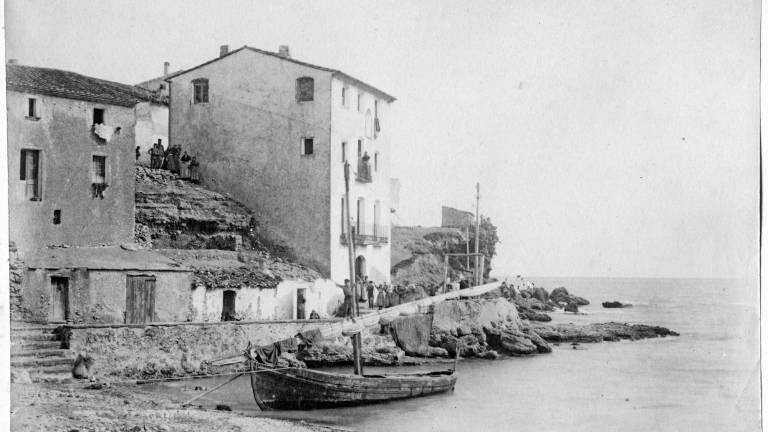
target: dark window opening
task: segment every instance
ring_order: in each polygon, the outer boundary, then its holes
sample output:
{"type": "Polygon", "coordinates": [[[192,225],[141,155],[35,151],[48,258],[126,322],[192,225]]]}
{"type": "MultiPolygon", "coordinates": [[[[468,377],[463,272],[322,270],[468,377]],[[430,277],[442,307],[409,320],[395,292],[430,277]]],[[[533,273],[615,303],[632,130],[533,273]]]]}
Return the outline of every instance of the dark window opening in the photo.
{"type": "Polygon", "coordinates": [[[60,209],[56,209],[53,213],[53,224],[56,225],[60,224],[61,222],[61,211],[60,209]]]}
{"type": "Polygon", "coordinates": [[[314,79],[310,77],[301,77],[296,80],[296,95],[297,101],[301,102],[306,101],[313,101],[314,97],[314,79]]]}
{"type": "Polygon", "coordinates": [[[346,153],[347,149],[347,142],[342,142],[342,162],[346,162],[347,161],[347,157],[346,153]]]}
{"type": "Polygon", "coordinates": [[[21,150],[20,161],[20,180],[25,182],[25,197],[30,200],[35,201],[39,201],[41,198],[41,180],[40,157],[39,159],[40,151],[38,150],[21,150]]]}
{"type": "Polygon", "coordinates": [[[347,87],[342,87],[341,91],[342,91],[341,95],[342,99],[342,106],[347,106],[347,87]]]}
{"type": "Polygon", "coordinates": [[[94,108],[93,111],[93,124],[104,124],[104,118],[105,110],[100,108],[94,108]]]}
{"type": "Polygon", "coordinates": [[[358,140],[357,154],[358,158],[358,159],[362,158],[362,140],[358,140]]]}
{"type": "Polygon", "coordinates": [[[304,138],[303,141],[302,150],[302,154],[305,155],[312,155],[313,153],[313,138],[304,138]]]}
{"type": "Polygon", "coordinates": [[[236,320],[236,291],[231,290],[223,291],[223,299],[222,314],[221,321],[232,321],[236,320]]]}
{"type": "Polygon", "coordinates": [[[193,80],[194,98],[194,104],[203,103],[209,103],[209,83],[208,79],[202,78],[197,79],[193,80]]]}
{"type": "Polygon", "coordinates": [[[33,98],[29,98],[28,101],[28,113],[27,117],[35,119],[38,118],[37,113],[37,99],[33,98]]]}
{"type": "Polygon", "coordinates": [[[378,172],[378,158],[379,154],[377,151],[374,155],[374,171],[378,172]]]}

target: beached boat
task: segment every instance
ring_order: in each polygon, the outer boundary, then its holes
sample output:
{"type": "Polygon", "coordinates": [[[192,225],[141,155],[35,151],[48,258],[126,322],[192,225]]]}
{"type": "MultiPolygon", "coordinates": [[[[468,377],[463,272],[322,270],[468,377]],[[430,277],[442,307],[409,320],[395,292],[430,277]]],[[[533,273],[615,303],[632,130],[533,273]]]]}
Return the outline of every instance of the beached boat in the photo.
{"type": "Polygon", "coordinates": [[[416,374],[357,375],[334,373],[301,368],[271,369],[260,369],[255,373],[251,373],[251,384],[255,400],[260,408],[289,409],[298,409],[328,408],[377,403],[392,400],[423,396],[453,390],[458,376],[453,370],[436,371],[416,374]]]}

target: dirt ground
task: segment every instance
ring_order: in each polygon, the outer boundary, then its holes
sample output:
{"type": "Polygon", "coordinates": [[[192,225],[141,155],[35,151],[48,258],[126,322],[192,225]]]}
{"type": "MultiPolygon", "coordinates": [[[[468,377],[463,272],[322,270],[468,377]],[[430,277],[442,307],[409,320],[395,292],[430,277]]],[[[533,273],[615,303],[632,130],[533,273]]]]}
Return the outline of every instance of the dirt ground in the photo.
{"type": "Polygon", "coordinates": [[[64,431],[68,432],[125,431],[177,431],[182,432],[225,431],[330,432],[346,431],[348,430],[306,423],[247,416],[227,411],[206,410],[198,408],[181,408],[179,402],[161,398],[137,385],[113,385],[97,390],[85,389],[88,383],[79,382],[67,384],[11,384],[11,430],[18,432],[27,431],[64,431]]]}

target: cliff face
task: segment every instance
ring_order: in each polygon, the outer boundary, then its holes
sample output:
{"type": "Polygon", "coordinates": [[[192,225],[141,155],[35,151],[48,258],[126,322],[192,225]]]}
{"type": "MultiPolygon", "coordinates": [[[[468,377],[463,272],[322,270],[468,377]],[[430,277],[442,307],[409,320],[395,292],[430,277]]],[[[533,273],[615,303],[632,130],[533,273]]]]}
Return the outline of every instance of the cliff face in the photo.
{"type": "MultiPolygon", "coordinates": [[[[466,240],[463,233],[456,228],[392,227],[391,236],[392,265],[391,274],[393,284],[403,284],[410,283],[428,286],[439,285],[444,281],[444,254],[466,248],[466,240]]],[[[467,277],[471,274],[471,269],[466,269],[466,258],[450,257],[449,262],[449,276],[454,280],[461,274],[467,277]]]]}

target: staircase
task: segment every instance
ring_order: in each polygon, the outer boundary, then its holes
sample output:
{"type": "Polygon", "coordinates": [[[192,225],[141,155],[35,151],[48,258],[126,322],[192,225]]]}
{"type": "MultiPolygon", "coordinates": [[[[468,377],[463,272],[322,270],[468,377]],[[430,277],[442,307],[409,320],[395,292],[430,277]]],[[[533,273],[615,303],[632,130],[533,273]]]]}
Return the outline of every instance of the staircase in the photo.
{"type": "Polygon", "coordinates": [[[58,326],[54,325],[16,325],[11,327],[11,369],[22,369],[27,371],[33,381],[59,381],[71,378],[71,371],[74,359],[70,350],[61,348],[61,343],[52,332],[58,326]]]}

